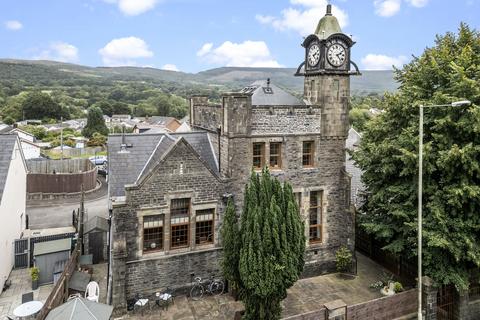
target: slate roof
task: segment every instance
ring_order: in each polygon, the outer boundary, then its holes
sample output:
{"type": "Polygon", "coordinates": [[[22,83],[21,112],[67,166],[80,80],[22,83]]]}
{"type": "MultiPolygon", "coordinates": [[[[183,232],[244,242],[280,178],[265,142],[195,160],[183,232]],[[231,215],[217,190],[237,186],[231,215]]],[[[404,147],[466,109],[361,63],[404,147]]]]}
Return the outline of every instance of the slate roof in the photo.
{"type": "Polygon", "coordinates": [[[0,123],[0,134],[8,133],[14,129],[13,127],[6,124],[0,123]]]}
{"type": "Polygon", "coordinates": [[[304,105],[304,102],[287,92],[273,84],[268,80],[260,80],[256,81],[250,85],[241,90],[242,93],[252,93],[252,105],[278,106],[295,105],[304,105]]]}
{"type": "Polygon", "coordinates": [[[143,173],[147,174],[153,168],[164,153],[168,151],[172,144],[176,142],[178,138],[183,137],[190,146],[196,151],[200,158],[212,172],[218,173],[218,163],[209,138],[207,132],[194,132],[190,133],[154,134],[125,134],[125,143],[128,147],[121,152],[122,134],[109,135],[107,144],[108,148],[109,184],[109,197],[119,197],[125,195],[124,185],[135,183],[143,173]]]}
{"type": "MultiPolygon", "coordinates": [[[[351,201],[358,209],[363,203],[363,199],[362,194],[365,188],[361,180],[362,172],[355,164],[348,153],[346,151],[346,170],[351,176],[351,201]]],[[[347,140],[346,141],[346,149],[355,151],[358,147],[361,140],[361,136],[354,128],[350,128],[347,140]]]]}
{"type": "Polygon", "coordinates": [[[108,223],[107,219],[104,218],[99,216],[94,216],[89,220],[85,223],[84,230],[84,234],[86,234],[90,232],[95,230],[104,231],[108,231],[108,223]]]}
{"type": "Polygon", "coordinates": [[[18,137],[16,134],[0,134],[0,202],[1,204],[2,197],[4,190],[12,157],[14,147],[18,137]]]}

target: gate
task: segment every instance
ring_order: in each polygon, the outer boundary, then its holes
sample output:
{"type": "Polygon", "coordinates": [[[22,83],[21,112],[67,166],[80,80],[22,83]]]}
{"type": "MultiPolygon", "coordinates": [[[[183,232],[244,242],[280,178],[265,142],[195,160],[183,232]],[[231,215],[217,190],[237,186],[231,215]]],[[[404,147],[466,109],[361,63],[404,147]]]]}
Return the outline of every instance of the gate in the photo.
{"type": "Polygon", "coordinates": [[[454,312],[455,292],[455,288],[451,285],[444,285],[439,288],[437,295],[437,320],[454,320],[454,312]]]}
{"type": "Polygon", "coordinates": [[[29,243],[28,238],[24,239],[18,239],[14,240],[14,267],[15,269],[20,268],[24,268],[29,267],[29,247],[28,249],[29,243]]]}

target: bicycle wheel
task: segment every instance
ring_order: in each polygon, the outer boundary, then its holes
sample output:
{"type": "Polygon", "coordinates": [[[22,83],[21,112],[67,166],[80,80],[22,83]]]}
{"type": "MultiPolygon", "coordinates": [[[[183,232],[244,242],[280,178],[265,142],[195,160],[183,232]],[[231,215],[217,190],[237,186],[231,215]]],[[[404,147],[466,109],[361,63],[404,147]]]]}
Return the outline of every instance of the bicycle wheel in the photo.
{"type": "Polygon", "coordinates": [[[219,295],[223,293],[224,291],[224,285],[223,281],[219,280],[215,280],[211,285],[211,293],[214,295],[219,295]]]}
{"type": "Polygon", "coordinates": [[[204,290],[203,286],[197,284],[193,286],[190,292],[190,297],[194,300],[198,300],[202,298],[204,291],[204,290]]]}

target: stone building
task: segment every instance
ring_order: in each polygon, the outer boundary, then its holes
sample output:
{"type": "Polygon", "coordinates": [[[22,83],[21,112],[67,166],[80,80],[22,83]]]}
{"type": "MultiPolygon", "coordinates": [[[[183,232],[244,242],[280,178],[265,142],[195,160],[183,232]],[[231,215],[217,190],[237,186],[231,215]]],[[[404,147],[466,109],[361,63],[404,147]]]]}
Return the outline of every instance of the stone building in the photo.
{"type": "Polygon", "coordinates": [[[138,293],[151,294],[166,287],[181,289],[189,286],[191,273],[204,277],[219,273],[219,260],[221,256],[221,241],[219,234],[227,198],[232,196],[239,214],[242,210],[244,189],[252,169],[260,171],[266,165],[273,175],[292,184],[305,224],[305,231],[308,241],[304,277],[333,271],[335,267],[335,250],[344,245],[354,250],[354,233],[353,216],[350,207],[350,178],[345,169],[345,143],[348,132],[348,107],[350,95],[350,76],[359,72],[350,59],[350,49],[354,42],[341,32],[337,19],[333,16],[329,5],[314,34],[304,39],[305,60],[298,69],[296,75],[305,77],[305,91],[301,100],[267,80],[256,81],[239,92],[225,94],[220,105],[209,104],[208,97],[196,96],[190,99],[190,124],[194,132],[178,134],[110,135],[108,141],[109,163],[109,192],[112,208],[112,290],[113,304],[118,308],[124,308],[126,300],[138,293]],[[349,70],[352,63],[355,71],[349,70]]]}

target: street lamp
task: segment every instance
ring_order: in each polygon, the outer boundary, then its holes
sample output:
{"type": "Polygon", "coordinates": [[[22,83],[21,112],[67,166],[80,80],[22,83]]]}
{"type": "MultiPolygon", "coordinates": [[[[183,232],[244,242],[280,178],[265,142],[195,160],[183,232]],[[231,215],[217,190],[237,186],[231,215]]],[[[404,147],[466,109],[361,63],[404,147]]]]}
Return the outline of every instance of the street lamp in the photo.
{"type": "Polygon", "coordinates": [[[454,107],[467,106],[471,104],[471,102],[467,100],[461,100],[463,101],[452,102],[451,104],[435,105],[431,105],[427,106],[421,105],[419,107],[419,115],[420,113],[419,122],[419,164],[418,187],[418,319],[423,319],[422,316],[422,218],[423,176],[423,108],[446,107],[454,107]]]}

